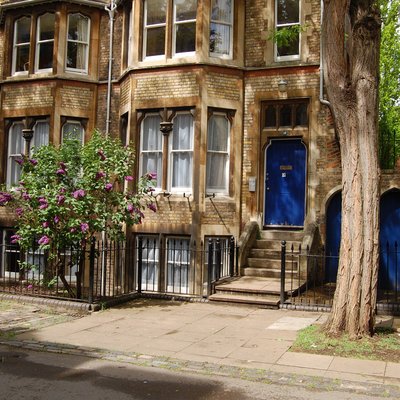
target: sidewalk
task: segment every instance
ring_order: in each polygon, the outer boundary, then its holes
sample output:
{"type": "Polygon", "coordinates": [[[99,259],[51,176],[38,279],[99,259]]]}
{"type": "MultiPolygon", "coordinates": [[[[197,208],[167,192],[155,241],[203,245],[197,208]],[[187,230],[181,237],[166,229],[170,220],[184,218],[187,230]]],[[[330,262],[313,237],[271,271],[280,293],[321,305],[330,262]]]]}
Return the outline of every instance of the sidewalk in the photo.
{"type": "MultiPolygon", "coordinates": [[[[356,385],[394,385],[400,389],[400,364],[388,362],[351,359],[331,356],[296,353],[288,351],[296,337],[297,331],[313,323],[322,323],[327,315],[323,313],[260,309],[251,307],[203,303],[187,303],[152,300],[140,300],[126,305],[17,335],[12,341],[0,341],[1,344],[57,352],[77,354],[169,368],[184,366],[184,369],[227,373],[230,367],[236,373],[247,370],[255,374],[290,374],[342,381],[351,381],[356,385]]],[[[396,328],[400,328],[400,320],[392,320],[396,328]]]]}

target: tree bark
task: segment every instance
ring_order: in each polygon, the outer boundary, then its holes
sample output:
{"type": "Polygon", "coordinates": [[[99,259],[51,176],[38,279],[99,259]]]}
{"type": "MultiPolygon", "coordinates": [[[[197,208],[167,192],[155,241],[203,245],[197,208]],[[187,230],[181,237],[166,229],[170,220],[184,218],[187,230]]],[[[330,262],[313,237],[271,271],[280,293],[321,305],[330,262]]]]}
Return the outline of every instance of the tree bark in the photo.
{"type": "Polygon", "coordinates": [[[342,226],[340,256],[336,288],[332,311],[326,325],[327,332],[335,336],[346,331],[352,338],[373,333],[375,318],[379,256],[379,222],[380,172],[378,156],[378,89],[380,26],[379,12],[373,0],[324,0],[325,9],[323,20],[323,40],[325,59],[325,79],[327,96],[330,102],[340,146],[342,173],[342,226]]]}

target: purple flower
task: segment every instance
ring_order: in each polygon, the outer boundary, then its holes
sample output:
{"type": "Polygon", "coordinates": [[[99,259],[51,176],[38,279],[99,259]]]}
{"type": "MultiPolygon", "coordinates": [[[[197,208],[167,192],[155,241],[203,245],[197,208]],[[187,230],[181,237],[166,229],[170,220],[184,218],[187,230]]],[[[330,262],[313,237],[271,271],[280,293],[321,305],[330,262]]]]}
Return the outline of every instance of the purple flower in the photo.
{"type": "Polygon", "coordinates": [[[22,195],[22,198],[26,201],[27,201],[31,200],[31,196],[27,193],[25,191],[22,195]]]}
{"type": "Polygon", "coordinates": [[[83,189],[79,189],[73,192],[73,197],[76,199],[83,198],[85,195],[85,191],[83,189]]]}
{"type": "Polygon", "coordinates": [[[86,223],[81,223],[80,226],[82,232],[86,232],[89,228],[89,225],[86,223]]]}
{"type": "Polygon", "coordinates": [[[70,231],[71,233],[75,233],[76,232],[76,228],[71,228],[70,231]]]}
{"type": "Polygon", "coordinates": [[[41,237],[38,242],[39,245],[47,245],[50,241],[49,237],[48,237],[45,235],[41,237]]]}
{"type": "Polygon", "coordinates": [[[48,202],[44,197],[40,197],[38,200],[40,204],[39,209],[46,209],[48,206],[48,202]]]}
{"type": "Polygon", "coordinates": [[[33,285],[31,284],[27,286],[27,289],[32,289],[33,287],[33,285]]]}
{"type": "Polygon", "coordinates": [[[60,220],[58,216],[56,215],[54,218],[54,223],[57,224],[58,224],[60,220]]]}
{"type": "Polygon", "coordinates": [[[155,188],[151,186],[147,188],[147,192],[150,193],[155,191],[155,188]]]}
{"type": "Polygon", "coordinates": [[[46,220],[45,223],[44,221],[42,225],[43,227],[44,228],[48,228],[49,226],[49,224],[46,220]]]}
{"type": "Polygon", "coordinates": [[[17,234],[13,235],[12,235],[10,239],[11,239],[11,244],[16,244],[21,238],[21,236],[17,234]]]}
{"type": "Polygon", "coordinates": [[[151,172],[147,174],[148,181],[149,180],[156,180],[157,178],[157,174],[155,172],[151,172]]]}
{"type": "Polygon", "coordinates": [[[133,213],[134,209],[135,209],[133,205],[130,203],[128,203],[126,209],[127,207],[127,211],[130,213],[133,213]]]}
{"type": "Polygon", "coordinates": [[[57,205],[61,205],[63,204],[65,200],[65,196],[63,195],[57,195],[56,197],[57,201],[57,205]]]}
{"type": "Polygon", "coordinates": [[[154,212],[158,211],[157,210],[156,207],[154,203],[149,203],[147,206],[148,208],[154,212]]]}
{"type": "Polygon", "coordinates": [[[24,162],[24,159],[22,158],[18,158],[14,160],[16,161],[15,162],[21,166],[24,162]]]}
{"type": "Polygon", "coordinates": [[[125,180],[128,181],[133,181],[134,178],[131,176],[125,176],[125,180]]]}
{"type": "Polygon", "coordinates": [[[96,173],[96,178],[94,179],[98,180],[105,177],[107,175],[102,171],[100,171],[96,173]]]}
{"type": "Polygon", "coordinates": [[[58,175],[66,175],[66,171],[63,169],[61,168],[57,170],[56,173],[58,175]]]}
{"type": "Polygon", "coordinates": [[[102,149],[99,149],[97,152],[97,153],[102,161],[106,160],[106,157],[102,149]]]}
{"type": "Polygon", "coordinates": [[[19,180],[19,184],[22,186],[26,185],[25,184],[25,182],[21,180],[20,182],[19,180]]]}
{"type": "Polygon", "coordinates": [[[111,191],[113,186],[112,183],[107,183],[104,188],[105,188],[106,191],[109,192],[111,191]]]}
{"type": "Polygon", "coordinates": [[[5,205],[9,202],[13,200],[13,196],[9,193],[5,192],[0,192],[0,206],[4,206],[5,205]]]}
{"type": "Polygon", "coordinates": [[[24,212],[23,208],[19,207],[17,208],[16,208],[15,212],[18,217],[21,217],[22,216],[24,212]]]}
{"type": "Polygon", "coordinates": [[[61,187],[59,191],[61,193],[65,193],[66,191],[67,190],[63,187],[61,187]]]}
{"type": "Polygon", "coordinates": [[[37,165],[38,161],[35,159],[29,159],[29,161],[32,165],[36,166],[34,165],[37,165]]]}
{"type": "Polygon", "coordinates": [[[66,164],[64,162],[60,162],[59,164],[61,168],[65,170],[66,168],[66,164]]]}

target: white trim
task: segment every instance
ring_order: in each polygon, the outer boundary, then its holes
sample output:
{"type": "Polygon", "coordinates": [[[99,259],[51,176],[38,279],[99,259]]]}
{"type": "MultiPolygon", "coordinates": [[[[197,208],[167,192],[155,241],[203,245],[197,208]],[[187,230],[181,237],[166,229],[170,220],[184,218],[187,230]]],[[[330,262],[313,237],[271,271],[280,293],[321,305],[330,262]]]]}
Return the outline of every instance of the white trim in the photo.
{"type": "Polygon", "coordinates": [[[211,15],[212,11],[212,0],[211,0],[210,15],[209,37],[209,41],[210,43],[211,31],[211,24],[214,23],[217,25],[223,25],[228,26],[230,27],[230,31],[229,40],[230,40],[229,47],[229,54],[227,54],[216,52],[212,52],[210,49],[209,52],[210,57],[214,57],[224,59],[232,59],[233,57],[233,44],[234,30],[234,26],[235,0],[230,0],[231,2],[231,18],[229,22],[217,20],[213,20],[211,15]]]}
{"type": "MultiPolygon", "coordinates": [[[[165,17],[165,22],[163,23],[154,24],[148,25],[147,22],[147,8],[148,0],[145,0],[144,5],[143,29],[143,59],[145,60],[164,59],[166,54],[167,27],[167,12],[166,10],[165,17]],[[147,56],[147,33],[148,29],[157,28],[161,28],[159,27],[164,27],[165,36],[164,39],[164,53],[159,55],[149,56],[147,56]]],[[[168,6],[168,0],[166,0],[167,8],[168,6]]]]}
{"type": "Polygon", "coordinates": [[[31,46],[31,31],[32,17],[30,16],[22,16],[14,21],[13,45],[12,56],[12,74],[13,76],[22,75],[27,75],[29,72],[29,66],[31,46]],[[28,55],[28,62],[25,64],[28,64],[28,69],[24,71],[16,71],[17,53],[17,48],[22,47],[24,46],[28,46],[29,50],[28,55]],[[29,21],[29,42],[16,43],[17,37],[17,23],[23,19],[28,19],[29,21]]]}
{"type": "Polygon", "coordinates": [[[53,50],[52,59],[54,54],[55,34],[55,13],[48,12],[48,13],[43,14],[38,17],[36,23],[37,28],[36,29],[36,42],[35,63],[35,73],[52,72],[53,70],[53,62],[51,68],[39,69],[40,51],[40,45],[45,43],[49,43],[52,42],[53,44],[53,50]],[[54,19],[53,35],[53,39],[50,39],[40,40],[41,26],[40,22],[42,17],[46,16],[47,15],[53,15],[54,19]]]}
{"type": "Polygon", "coordinates": [[[173,23],[172,45],[172,56],[175,57],[180,57],[191,56],[195,54],[196,50],[196,32],[197,10],[197,0],[196,3],[196,18],[192,19],[176,21],[176,0],[173,0],[173,20],[172,25],[173,23]],[[195,44],[195,48],[193,51],[185,52],[181,52],[177,53],[176,50],[176,30],[177,26],[182,25],[189,24],[193,24],[194,22],[195,27],[194,34],[195,44]]]}

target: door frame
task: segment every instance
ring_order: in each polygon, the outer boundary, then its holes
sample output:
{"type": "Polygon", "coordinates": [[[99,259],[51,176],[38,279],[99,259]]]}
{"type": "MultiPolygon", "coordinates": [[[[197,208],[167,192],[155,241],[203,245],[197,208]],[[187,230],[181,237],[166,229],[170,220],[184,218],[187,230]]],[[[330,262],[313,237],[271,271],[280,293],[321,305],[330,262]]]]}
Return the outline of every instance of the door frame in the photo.
{"type": "Polygon", "coordinates": [[[299,141],[303,146],[305,150],[305,161],[304,172],[305,176],[304,185],[304,221],[305,221],[307,213],[307,199],[308,177],[308,149],[302,137],[269,137],[263,150],[263,154],[264,160],[262,173],[261,178],[263,183],[261,196],[262,198],[262,223],[263,229],[285,229],[283,230],[294,229],[299,230],[304,228],[304,222],[301,226],[293,225],[265,225],[266,207],[266,184],[267,153],[268,149],[274,141],[299,141]]]}

